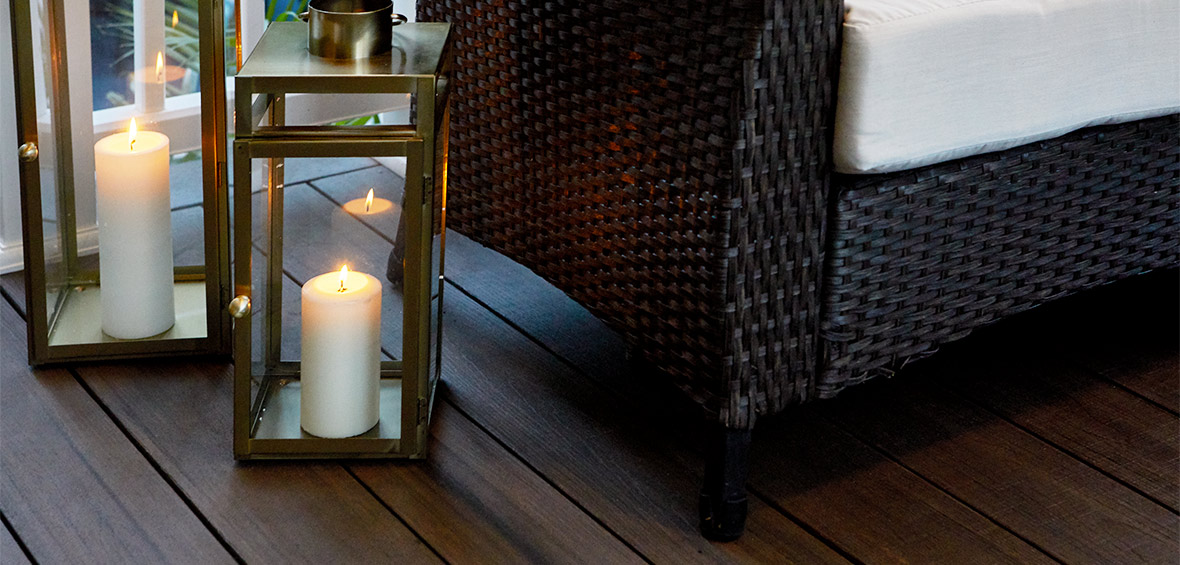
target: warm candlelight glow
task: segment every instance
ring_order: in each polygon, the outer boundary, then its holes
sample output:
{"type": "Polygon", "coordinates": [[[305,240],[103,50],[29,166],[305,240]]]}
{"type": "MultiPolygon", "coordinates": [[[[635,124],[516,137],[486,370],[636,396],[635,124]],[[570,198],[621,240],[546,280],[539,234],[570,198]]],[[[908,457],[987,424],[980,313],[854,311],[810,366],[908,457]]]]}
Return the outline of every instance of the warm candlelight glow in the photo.
{"type": "Polygon", "coordinates": [[[164,72],[164,66],[163,53],[158,51],[156,62],[156,82],[163,82],[164,72]]]}
{"type": "Polygon", "coordinates": [[[179,19],[178,16],[178,11],[174,9],[172,16],[172,21],[171,25],[174,29],[178,24],[179,19]]]}
{"type": "Polygon", "coordinates": [[[129,129],[129,150],[132,151],[134,150],[134,144],[136,140],[137,129],[135,121],[133,117],[130,122],[129,129]]]}
{"type": "Polygon", "coordinates": [[[350,200],[342,205],[343,210],[349,214],[356,216],[372,216],[386,213],[393,207],[393,203],[388,199],[377,197],[375,193],[375,188],[370,188],[365,197],[360,197],[350,200]]]}
{"type": "Polygon", "coordinates": [[[346,282],[348,275],[348,270],[347,265],[343,265],[340,271],[340,283],[337,292],[344,292],[347,290],[346,286],[346,282]]]}

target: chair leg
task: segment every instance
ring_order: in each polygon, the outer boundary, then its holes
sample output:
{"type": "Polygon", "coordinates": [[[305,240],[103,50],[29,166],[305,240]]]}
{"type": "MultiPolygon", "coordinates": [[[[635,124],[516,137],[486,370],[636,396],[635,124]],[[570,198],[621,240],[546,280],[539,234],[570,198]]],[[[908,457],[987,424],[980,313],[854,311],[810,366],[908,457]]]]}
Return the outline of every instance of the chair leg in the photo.
{"type": "Polygon", "coordinates": [[[736,430],[718,426],[714,431],[707,447],[704,484],[700,497],[700,525],[702,533],[706,538],[716,541],[732,541],[738,539],[744,531],[748,505],[745,485],[748,473],[748,458],[751,435],[750,430],[736,430]]]}

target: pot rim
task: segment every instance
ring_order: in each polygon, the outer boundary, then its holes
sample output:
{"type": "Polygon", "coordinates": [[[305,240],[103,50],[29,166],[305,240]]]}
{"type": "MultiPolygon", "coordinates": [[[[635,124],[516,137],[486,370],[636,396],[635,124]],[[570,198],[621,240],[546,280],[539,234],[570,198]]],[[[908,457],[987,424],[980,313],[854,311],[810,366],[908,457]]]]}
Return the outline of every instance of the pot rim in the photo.
{"type": "Polygon", "coordinates": [[[361,12],[344,12],[328,10],[323,9],[316,6],[318,0],[309,0],[308,5],[308,10],[325,14],[348,16],[365,16],[375,14],[387,10],[392,10],[393,4],[392,0],[386,2],[380,7],[372,10],[361,12]]]}

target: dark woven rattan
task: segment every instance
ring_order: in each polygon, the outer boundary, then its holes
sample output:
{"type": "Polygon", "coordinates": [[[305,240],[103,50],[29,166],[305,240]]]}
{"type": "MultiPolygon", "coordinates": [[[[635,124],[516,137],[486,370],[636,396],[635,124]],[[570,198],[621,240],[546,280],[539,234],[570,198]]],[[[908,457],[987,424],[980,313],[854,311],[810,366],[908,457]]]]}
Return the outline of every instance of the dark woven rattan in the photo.
{"type": "Polygon", "coordinates": [[[822,373],[817,386],[820,396],[831,396],[844,387],[878,374],[887,374],[910,358],[924,356],[942,343],[964,337],[974,328],[1068,294],[1156,268],[1175,266],[1180,258],[1180,119],[1170,116],[1114,126],[1088,128],[1053,140],[889,175],[838,177],[839,194],[832,215],[825,276],[822,373]]]}
{"type": "Polygon", "coordinates": [[[1046,142],[897,174],[845,178],[830,173],[829,154],[842,7],[840,1],[755,1],[674,3],[614,1],[487,2],[422,0],[418,19],[456,23],[458,46],[453,99],[449,175],[449,226],[527,265],[621,331],[647,357],[728,427],[749,428],[757,417],[884,372],[993,320],[1077,290],[1178,261],[1176,231],[1180,195],[1175,117],[1087,130],[1046,142]]]}

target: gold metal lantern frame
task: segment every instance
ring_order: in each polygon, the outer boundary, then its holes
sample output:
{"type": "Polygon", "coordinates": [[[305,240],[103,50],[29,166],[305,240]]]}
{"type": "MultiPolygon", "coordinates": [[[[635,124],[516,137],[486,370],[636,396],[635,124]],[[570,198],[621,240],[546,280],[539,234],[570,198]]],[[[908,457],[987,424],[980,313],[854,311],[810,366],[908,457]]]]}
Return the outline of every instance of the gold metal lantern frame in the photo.
{"type": "MultiPolygon", "coordinates": [[[[234,454],[237,459],[367,458],[424,458],[428,425],[439,374],[445,210],[449,23],[410,23],[394,27],[392,53],[359,60],[322,59],[307,53],[307,23],[275,22],[268,27],[235,78],[235,138],[233,144],[234,297],[228,308],[234,316],[234,454]],[[284,186],[285,164],[295,158],[405,157],[404,190],[395,233],[381,233],[379,254],[394,252],[404,273],[400,280],[385,283],[383,299],[399,307],[383,314],[382,344],[387,358],[381,362],[380,417],[377,425],[361,435],[344,438],[322,438],[308,434],[300,425],[301,386],[298,341],[289,339],[299,326],[294,314],[299,296],[288,255],[302,250],[291,233],[300,227],[288,221],[292,213],[310,213],[293,204],[295,186],[284,186]],[[289,125],[287,99],[294,94],[322,96],[346,93],[405,93],[412,98],[409,123],[392,125],[289,125]]],[[[340,265],[324,263],[324,270],[335,270],[340,265]]]]}
{"type": "MultiPolygon", "coordinates": [[[[192,14],[164,14],[162,0],[136,3],[136,8],[152,7],[145,16],[136,11],[136,70],[133,75],[136,102],[103,112],[93,112],[88,38],[87,16],[66,12],[64,0],[10,0],[17,104],[17,137],[19,160],[29,354],[30,364],[191,354],[229,354],[231,321],[222,308],[229,298],[228,200],[223,188],[226,177],[226,97],[223,4],[220,0],[200,1],[192,14]],[[105,334],[100,319],[101,267],[106,252],[97,252],[104,234],[95,218],[95,168],[91,144],[104,134],[98,115],[139,116],[146,130],[161,127],[163,116],[170,115],[184,135],[172,140],[171,166],[190,169],[188,202],[170,209],[174,233],[182,227],[192,228],[175,237],[184,241],[186,254],[174,246],[173,290],[176,298],[175,325],[161,334],[135,339],[117,339],[105,334]],[[176,34],[178,24],[189,34],[199,34],[199,68],[180,65],[173,47],[165,47],[165,32],[176,34]],[[156,69],[140,68],[142,40],[153,45],[144,66],[155,60],[156,69]],[[185,83],[188,94],[178,94],[175,83],[185,83]],[[187,163],[177,157],[180,150],[191,157],[187,163]],[[199,93],[190,91],[199,81],[199,93]]],[[[120,117],[117,127],[122,130],[126,122],[120,117]]],[[[173,191],[170,202],[175,205],[178,195],[173,191]]]]}

